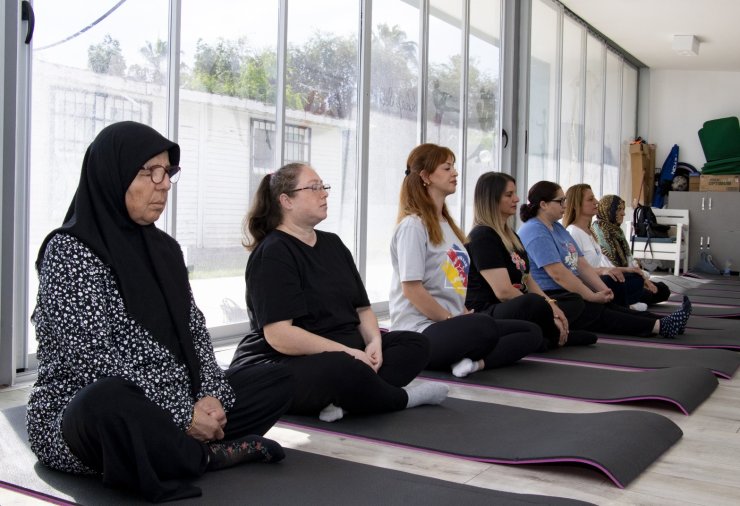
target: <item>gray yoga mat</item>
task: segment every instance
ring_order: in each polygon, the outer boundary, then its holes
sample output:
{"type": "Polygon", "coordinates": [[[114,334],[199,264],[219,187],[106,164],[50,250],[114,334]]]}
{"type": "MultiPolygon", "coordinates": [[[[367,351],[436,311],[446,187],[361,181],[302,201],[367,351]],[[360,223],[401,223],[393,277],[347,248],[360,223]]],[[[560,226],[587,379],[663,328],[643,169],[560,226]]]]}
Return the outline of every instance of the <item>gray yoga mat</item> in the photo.
{"type": "MultiPolygon", "coordinates": [[[[689,290],[686,294],[690,299],[692,303],[692,306],[701,305],[706,305],[706,307],[725,306],[729,306],[730,310],[734,310],[737,311],[740,304],[740,292],[729,296],[727,296],[727,292],[716,292],[713,294],[708,295],[704,294],[698,294],[691,290],[689,290]]],[[[672,294],[666,302],[669,304],[681,305],[683,298],[683,294],[672,294]]]]}
{"type": "Polygon", "coordinates": [[[420,377],[481,387],[523,392],[602,403],[619,403],[641,401],[662,401],[675,406],[687,415],[695,410],[717,387],[718,381],[710,370],[700,367],[677,367],[640,371],[630,371],[568,365],[535,361],[521,361],[507,367],[479,371],[464,378],[457,378],[447,372],[423,371],[420,377]]]}
{"type": "Polygon", "coordinates": [[[740,278],[736,277],[727,278],[723,276],[720,280],[715,281],[685,276],[665,275],[650,278],[655,281],[661,281],[665,283],[671,288],[696,289],[700,289],[728,291],[740,291],[740,278]]]}
{"type": "Polygon", "coordinates": [[[676,424],[664,416],[644,411],[617,411],[602,413],[559,413],[534,410],[495,404],[449,398],[438,406],[423,406],[390,413],[362,416],[349,415],[333,423],[322,422],[316,416],[285,416],[279,424],[291,427],[305,427],[329,433],[375,441],[478,461],[503,464],[569,463],[587,464],[603,472],[619,487],[626,486],[682,437],[682,432],[676,424]]]}
{"type": "Polygon", "coordinates": [[[729,350],[719,349],[706,349],[670,348],[650,346],[631,346],[624,344],[613,344],[600,342],[590,346],[581,346],[563,347],[527,356],[525,360],[535,360],[559,363],[580,363],[621,367],[638,370],[644,370],[684,366],[694,366],[706,368],[718,376],[727,379],[732,377],[740,365],[740,354],[729,350]]]}
{"type": "MultiPolygon", "coordinates": [[[[716,318],[733,318],[740,317],[740,307],[736,306],[730,306],[710,305],[699,303],[693,303],[692,297],[692,315],[716,318]]],[[[681,308],[680,304],[672,302],[664,302],[659,304],[650,306],[649,311],[658,314],[669,314],[681,308]]]]}
{"type": "Polygon", "coordinates": [[[740,333],[730,330],[718,330],[695,328],[690,327],[695,317],[692,315],[686,328],[684,334],[679,335],[674,338],[664,338],[659,336],[643,337],[609,334],[599,334],[599,342],[621,342],[625,341],[632,342],[654,343],[670,347],[703,348],[719,348],[740,351],[740,333]]]}
{"type": "Polygon", "coordinates": [[[678,286],[675,287],[668,285],[672,292],[679,294],[683,294],[688,295],[691,299],[695,296],[730,298],[734,300],[740,299],[740,287],[734,290],[730,289],[705,287],[697,288],[686,288],[678,286]]]}
{"type": "Polygon", "coordinates": [[[712,296],[740,298],[740,285],[714,285],[710,283],[699,282],[696,280],[679,276],[668,276],[654,279],[654,281],[660,281],[667,285],[671,291],[678,294],[712,296]]]}
{"type": "MultiPolygon", "coordinates": [[[[249,464],[214,473],[208,473],[193,483],[202,489],[203,497],[177,502],[189,505],[297,504],[407,505],[494,504],[517,505],[544,504],[565,505],[584,505],[589,503],[563,498],[509,493],[454,483],[295,450],[288,449],[286,459],[278,464],[249,464]]],[[[26,441],[25,422],[25,406],[3,410],[0,414],[0,429],[4,437],[0,441],[0,454],[3,464],[0,468],[0,487],[8,489],[55,504],[82,504],[129,505],[150,504],[124,492],[104,488],[98,477],[72,475],[51,470],[37,462],[26,441]]]]}
{"type": "Polygon", "coordinates": [[[729,336],[736,335],[740,335],[740,320],[723,318],[715,318],[696,316],[692,314],[687,324],[687,328],[692,329],[702,329],[719,331],[729,336]]]}
{"type": "Polygon", "coordinates": [[[740,277],[736,275],[734,276],[727,276],[715,274],[710,274],[690,272],[685,274],[684,273],[684,277],[695,279],[711,281],[711,284],[716,285],[729,285],[740,286],[740,277]]]}

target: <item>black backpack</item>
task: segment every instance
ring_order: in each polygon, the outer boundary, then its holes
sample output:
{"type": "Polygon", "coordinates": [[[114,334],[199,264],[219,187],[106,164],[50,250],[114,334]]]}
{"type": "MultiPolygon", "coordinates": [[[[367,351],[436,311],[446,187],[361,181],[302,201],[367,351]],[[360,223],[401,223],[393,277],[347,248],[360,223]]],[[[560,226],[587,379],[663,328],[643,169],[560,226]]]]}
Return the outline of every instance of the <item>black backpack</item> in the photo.
{"type": "Polygon", "coordinates": [[[657,224],[657,219],[651,207],[638,204],[633,213],[633,220],[635,236],[637,237],[650,239],[655,238],[667,238],[670,225],[657,224]]]}

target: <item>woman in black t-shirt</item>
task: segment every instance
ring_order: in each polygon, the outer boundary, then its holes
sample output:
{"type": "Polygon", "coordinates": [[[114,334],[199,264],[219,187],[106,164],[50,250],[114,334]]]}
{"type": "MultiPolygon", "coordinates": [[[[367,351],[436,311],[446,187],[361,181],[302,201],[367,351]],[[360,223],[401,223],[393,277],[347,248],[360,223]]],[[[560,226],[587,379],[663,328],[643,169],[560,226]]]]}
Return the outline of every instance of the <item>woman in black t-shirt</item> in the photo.
{"type": "Polygon", "coordinates": [[[232,364],[281,362],[291,370],[295,378],[291,414],[318,414],[323,421],[335,421],[347,412],[355,414],[391,411],[423,404],[437,404],[447,396],[447,386],[436,383],[425,383],[412,387],[405,387],[425,366],[429,357],[429,346],[425,337],[415,332],[390,332],[382,335],[351,254],[336,234],[315,230],[315,226],[326,218],[329,189],[310,166],[294,162],[264,177],[256,193],[254,203],[244,223],[245,245],[251,252],[246,269],[247,304],[252,330],[238,345],[232,364]]]}
{"type": "MultiPolygon", "coordinates": [[[[598,339],[593,333],[582,331],[570,331],[567,318],[554,299],[547,296],[529,274],[529,259],[519,237],[509,225],[509,219],[516,214],[518,199],[514,178],[504,173],[487,172],[483,174],[477,182],[474,194],[474,227],[469,234],[466,246],[470,256],[470,266],[466,306],[476,312],[486,313],[498,319],[521,319],[531,321],[540,326],[549,347],[580,344],[592,344],[598,339]]],[[[568,305],[577,306],[579,300],[571,300],[568,305]]]]}

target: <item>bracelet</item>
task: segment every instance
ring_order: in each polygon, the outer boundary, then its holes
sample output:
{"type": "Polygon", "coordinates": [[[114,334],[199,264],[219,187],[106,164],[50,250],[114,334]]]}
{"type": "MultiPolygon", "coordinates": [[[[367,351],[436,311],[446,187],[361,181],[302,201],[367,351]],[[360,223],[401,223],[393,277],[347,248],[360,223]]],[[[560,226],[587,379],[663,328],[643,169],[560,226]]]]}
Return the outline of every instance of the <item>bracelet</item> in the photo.
{"type": "Polygon", "coordinates": [[[190,424],[187,427],[185,431],[186,433],[190,431],[193,427],[195,423],[196,419],[196,411],[194,407],[193,409],[193,413],[190,424]]]}
{"type": "Polygon", "coordinates": [[[557,300],[552,298],[550,298],[546,296],[545,298],[546,302],[551,303],[557,304],[557,300]]]}

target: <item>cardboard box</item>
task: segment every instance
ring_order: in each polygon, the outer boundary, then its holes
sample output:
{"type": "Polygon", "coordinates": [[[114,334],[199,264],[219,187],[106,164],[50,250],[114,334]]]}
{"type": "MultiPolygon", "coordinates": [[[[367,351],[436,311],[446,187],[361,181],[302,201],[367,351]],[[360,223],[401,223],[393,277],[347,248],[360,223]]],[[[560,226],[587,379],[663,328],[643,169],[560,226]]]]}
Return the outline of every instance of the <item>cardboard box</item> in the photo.
{"type": "Polygon", "coordinates": [[[709,191],[732,192],[740,191],[740,175],[700,175],[700,191],[709,191]]]}
{"type": "Polygon", "coordinates": [[[639,199],[640,202],[650,204],[653,197],[655,177],[655,158],[656,144],[631,144],[629,147],[631,163],[632,185],[632,201],[639,199]]]}
{"type": "Polygon", "coordinates": [[[700,175],[696,174],[698,175],[693,175],[689,176],[689,184],[688,191],[701,191],[700,188],[700,175]]]}

